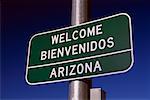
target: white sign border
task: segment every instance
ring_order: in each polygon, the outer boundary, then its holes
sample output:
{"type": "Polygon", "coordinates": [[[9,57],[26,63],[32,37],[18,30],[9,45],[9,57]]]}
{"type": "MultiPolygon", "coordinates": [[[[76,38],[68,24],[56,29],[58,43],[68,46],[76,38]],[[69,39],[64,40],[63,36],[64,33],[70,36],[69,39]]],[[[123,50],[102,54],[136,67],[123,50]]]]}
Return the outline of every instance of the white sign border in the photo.
{"type": "Polygon", "coordinates": [[[26,82],[30,85],[35,85],[44,84],[51,83],[60,82],[74,80],[78,79],[91,78],[100,76],[104,76],[108,75],[117,74],[124,73],[128,71],[132,68],[134,62],[133,51],[133,43],[132,38],[133,40],[132,35],[131,19],[130,16],[126,13],[121,13],[117,14],[103,18],[96,20],[84,23],[83,23],[76,25],[72,26],[59,29],[58,29],[51,31],[44,32],[36,34],[32,36],[29,42],[28,51],[27,62],[26,69],[26,73],[25,78],[26,82]],[[47,34],[53,32],[60,31],[65,29],[72,28],[83,25],[88,24],[95,22],[100,21],[111,18],[116,17],[122,15],[124,15],[128,17],[129,21],[129,25],[130,31],[129,29],[130,33],[130,41],[131,49],[126,49],[131,51],[131,60],[132,60],[130,65],[126,70],[114,72],[106,73],[97,75],[87,76],[80,77],[74,78],[66,79],[51,81],[40,82],[34,83],[30,83],[27,78],[28,73],[28,69],[31,67],[28,67],[29,63],[30,48],[32,39],[37,36],[40,35],[47,34]]]}

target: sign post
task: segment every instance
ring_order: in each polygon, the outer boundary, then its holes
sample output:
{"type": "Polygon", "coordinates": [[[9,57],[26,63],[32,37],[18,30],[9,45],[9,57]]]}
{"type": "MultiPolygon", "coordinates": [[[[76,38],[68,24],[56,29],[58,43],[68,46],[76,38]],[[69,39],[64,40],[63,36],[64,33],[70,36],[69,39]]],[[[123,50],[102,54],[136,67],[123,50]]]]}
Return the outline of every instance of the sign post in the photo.
{"type": "MultiPolygon", "coordinates": [[[[90,79],[79,79],[81,80],[76,80],[70,81],[69,86],[69,100],[90,100],[90,89],[92,84],[92,80],[90,79]]],[[[88,21],[89,13],[88,15],[89,9],[89,0],[72,0],[72,25],[77,25],[84,22],[88,21]]]]}
{"type": "MultiPolygon", "coordinates": [[[[72,0],[72,26],[56,30],[39,33],[32,36],[29,42],[27,62],[26,73],[26,80],[29,85],[33,85],[51,83],[65,81],[70,81],[69,86],[69,100],[90,100],[90,89],[92,82],[90,78],[100,76],[110,75],[115,74],[127,72],[129,70],[130,70],[133,64],[133,54],[132,37],[131,20],[129,15],[125,13],[122,13],[103,18],[97,20],[86,22],[88,19],[88,4],[89,0],[72,0]]],[[[93,92],[98,90],[91,90],[93,92]]],[[[96,94],[101,92],[95,92],[96,94]]]]}
{"type": "MultiPolygon", "coordinates": [[[[88,20],[88,0],[73,0],[72,17],[72,24],[73,26],[60,29],[52,31],[44,32],[36,34],[31,38],[29,42],[27,62],[26,71],[26,80],[29,85],[33,85],[50,83],[66,81],[70,81],[69,86],[69,100],[88,100],[90,99],[90,92],[91,82],[90,78],[95,77],[116,74],[127,72],[129,70],[130,70],[133,64],[133,53],[132,38],[131,19],[129,15],[125,13],[121,13],[107,17],[92,21],[84,22],[88,20]]],[[[91,98],[97,99],[101,96],[101,92],[96,90],[91,90],[93,94],[98,96],[96,97],[91,96],[91,98]]]]}

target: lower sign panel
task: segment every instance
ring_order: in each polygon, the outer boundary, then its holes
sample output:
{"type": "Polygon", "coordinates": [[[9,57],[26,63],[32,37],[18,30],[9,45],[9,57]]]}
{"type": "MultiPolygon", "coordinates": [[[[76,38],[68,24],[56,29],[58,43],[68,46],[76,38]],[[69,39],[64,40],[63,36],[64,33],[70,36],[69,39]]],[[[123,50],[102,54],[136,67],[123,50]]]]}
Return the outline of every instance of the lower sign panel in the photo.
{"type": "Polygon", "coordinates": [[[69,63],[65,64],[61,64],[49,66],[36,68],[30,68],[28,74],[29,79],[28,80],[33,83],[42,82],[47,82],[48,80],[48,83],[52,81],[53,82],[63,81],[65,80],[72,79],[70,80],[75,79],[88,78],[93,77],[106,75],[115,74],[119,72],[119,73],[123,71],[124,72],[128,70],[132,64],[131,52],[130,51],[124,53],[112,55],[104,57],[96,57],[98,58],[84,60],[79,62],[79,61],[69,63]]]}
{"type": "MultiPolygon", "coordinates": [[[[131,24],[131,20],[129,16],[125,13],[120,13],[122,14],[119,14],[104,18],[94,21],[89,22],[75,26],[57,30],[44,33],[40,33],[32,37],[32,38],[29,43],[29,47],[27,64],[26,75],[26,80],[28,84],[32,85],[49,83],[58,82],[77,79],[97,77],[98,76],[102,76],[116,74],[126,72],[132,67],[133,63],[133,50],[132,43],[131,24]],[[58,57],[59,56],[54,56],[56,49],[64,46],[68,47],[72,45],[73,45],[71,50],[73,55],[69,56],[70,53],[63,55],[61,52],[64,50],[70,50],[68,49],[61,49],[62,51],[58,50],[62,58],[58,58],[52,59],[52,57],[56,57],[58,57]],[[81,37],[75,36],[73,32],[77,32],[77,29],[81,29],[83,34],[84,32],[83,28],[84,29],[88,27],[92,27],[89,33],[91,37],[81,39],[83,35],[79,36],[81,37]],[[53,34],[57,36],[57,33],[58,34],[63,37],[60,38],[60,36],[57,41],[53,41],[57,39],[57,37],[53,40],[53,38],[49,39],[49,37],[53,36],[53,34]],[[64,31],[70,32],[74,38],[72,38],[68,39],[68,35],[60,34],[66,32],[64,31]],[[79,47],[85,52],[78,52],[82,54],[77,54],[77,52],[79,49],[74,47],[80,46],[83,42],[83,47],[79,47]],[[44,40],[44,43],[50,43],[53,45],[47,46],[49,44],[41,44],[44,40]],[[100,25],[94,29],[91,25],[100,25]],[[98,32],[100,33],[96,36],[94,32],[98,32]],[[62,43],[63,39],[65,40],[65,43],[62,43]],[[52,48],[54,52],[50,51],[52,48]],[[54,42],[57,42],[59,43],[54,44],[54,42]],[[49,51],[51,54],[48,55],[49,51]],[[86,48],[89,46],[89,49],[86,48]],[[50,60],[50,55],[51,55],[51,59],[50,60]],[[85,51],[84,47],[86,47],[85,51]],[[102,30],[102,32],[99,31],[102,30]],[[64,38],[67,37],[67,39],[64,38]],[[60,41],[60,43],[58,41],[61,40],[60,41]]],[[[68,52],[70,51],[65,51],[68,52]]]]}

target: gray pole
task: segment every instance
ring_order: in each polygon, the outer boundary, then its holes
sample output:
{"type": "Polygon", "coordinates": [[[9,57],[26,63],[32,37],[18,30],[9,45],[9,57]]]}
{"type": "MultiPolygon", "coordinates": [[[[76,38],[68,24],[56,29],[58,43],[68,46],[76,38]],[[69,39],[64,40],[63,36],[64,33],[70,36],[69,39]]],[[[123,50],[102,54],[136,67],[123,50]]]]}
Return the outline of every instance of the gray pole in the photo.
{"type": "Polygon", "coordinates": [[[74,25],[82,23],[88,21],[88,20],[89,15],[88,17],[89,13],[88,15],[89,10],[88,12],[89,8],[89,3],[88,5],[89,0],[72,0],[72,20],[71,24],[74,25]]]}
{"type": "MultiPolygon", "coordinates": [[[[91,83],[91,79],[84,79],[80,80],[74,80],[69,83],[69,100],[90,100],[90,93],[91,83]]],[[[72,19],[71,24],[74,25],[75,25],[88,21],[89,13],[88,15],[89,9],[88,7],[90,6],[88,4],[89,0],[72,0],[72,19]]]]}

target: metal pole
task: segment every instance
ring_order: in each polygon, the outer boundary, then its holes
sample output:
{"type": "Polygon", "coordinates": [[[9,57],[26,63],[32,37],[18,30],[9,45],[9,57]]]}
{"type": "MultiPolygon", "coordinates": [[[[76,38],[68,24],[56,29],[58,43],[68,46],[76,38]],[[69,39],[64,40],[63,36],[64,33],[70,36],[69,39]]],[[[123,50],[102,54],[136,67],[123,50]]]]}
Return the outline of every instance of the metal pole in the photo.
{"type": "Polygon", "coordinates": [[[82,23],[88,21],[89,13],[88,14],[89,8],[89,3],[88,5],[89,1],[90,0],[72,0],[72,19],[71,24],[74,25],[82,23]]]}
{"type": "MultiPolygon", "coordinates": [[[[69,100],[90,100],[90,93],[91,83],[91,79],[84,79],[80,80],[74,80],[69,83],[69,100]]],[[[72,19],[71,24],[74,25],[75,25],[88,21],[89,14],[88,13],[89,9],[89,5],[88,5],[89,0],[72,0],[72,19]]]]}

